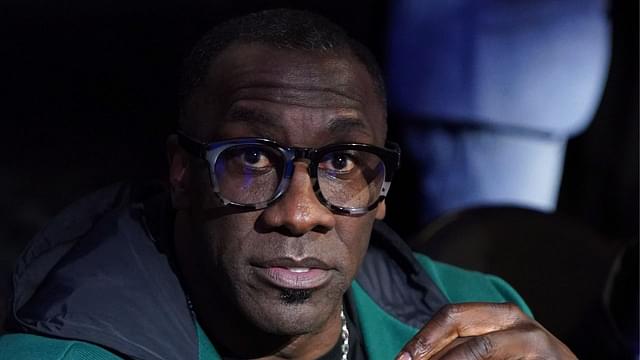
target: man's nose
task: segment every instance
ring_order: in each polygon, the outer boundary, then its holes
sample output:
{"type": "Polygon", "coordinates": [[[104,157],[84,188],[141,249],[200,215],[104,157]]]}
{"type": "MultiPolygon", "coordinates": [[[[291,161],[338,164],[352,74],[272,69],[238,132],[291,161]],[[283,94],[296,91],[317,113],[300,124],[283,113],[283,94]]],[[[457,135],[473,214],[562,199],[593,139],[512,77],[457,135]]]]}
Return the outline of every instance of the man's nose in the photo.
{"type": "Polygon", "coordinates": [[[279,231],[289,236],[300,236],[311,231],[325,233],[334,228],[335,224],[335,219],[334,215],[328,208],[321,204],[314,192],[312,183],[308,171],[308,166],[304,163],[296,163],[294,166],[294,171],[291,179],[288,188],[281,198],[269,207],[265,209],[261,216],[261,220],[269,231],[279,231]]]}

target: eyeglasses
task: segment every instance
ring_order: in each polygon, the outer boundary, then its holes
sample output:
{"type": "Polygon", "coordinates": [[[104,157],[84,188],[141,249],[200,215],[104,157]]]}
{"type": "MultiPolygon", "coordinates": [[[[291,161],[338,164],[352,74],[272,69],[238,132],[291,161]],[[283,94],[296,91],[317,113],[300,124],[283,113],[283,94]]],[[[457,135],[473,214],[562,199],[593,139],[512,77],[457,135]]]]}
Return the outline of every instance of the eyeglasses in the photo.
{"type": "Polygon", "coordinates": [[[266,208],[284,194],[288,187],[294,172],[294,161],[304,159],[309,160],[308,169],[314,191],[319,201],[334,212],[349,215],[360,215],[373,209],[386,197],[394,172],[399,167],[400,151],[398,144],[389,142],[385,148],[367,144],[334,144],[319,148],[285,147],[271,140],[256,138],[239,138],[209,143],[202,143],[178,131],[179,143],[187,152],[208,162],[211,183],[214,193],[219,197],[223,204],[252,209],[266,208]]]}

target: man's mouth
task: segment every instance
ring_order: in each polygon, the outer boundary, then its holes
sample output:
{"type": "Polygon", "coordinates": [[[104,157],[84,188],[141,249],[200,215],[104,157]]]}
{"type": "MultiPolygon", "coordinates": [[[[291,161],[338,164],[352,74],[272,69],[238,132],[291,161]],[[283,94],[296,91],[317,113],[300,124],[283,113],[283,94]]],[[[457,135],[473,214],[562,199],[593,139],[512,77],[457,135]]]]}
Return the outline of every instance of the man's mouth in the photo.
{"type": "Polygon", "coordinates": [[[319,287],[328,282],[331,276],[332,272],[331,268],[325,263],[319,260],[312,258],[308,258],[300,260],[295,260],[288,258],[283,258],[265,262],[257,267],[257,272],[260,277],[271,285],[279,288],[298,289],[311,289],[319,287]]]}

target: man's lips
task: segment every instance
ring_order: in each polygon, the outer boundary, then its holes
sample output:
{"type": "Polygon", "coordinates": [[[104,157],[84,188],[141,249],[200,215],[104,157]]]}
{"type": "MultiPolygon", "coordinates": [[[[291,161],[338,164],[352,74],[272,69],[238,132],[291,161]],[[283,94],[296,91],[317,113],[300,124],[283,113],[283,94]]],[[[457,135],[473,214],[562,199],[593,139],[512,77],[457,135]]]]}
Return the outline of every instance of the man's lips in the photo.
{"type": "Polygon", "coordinates": [[[256,265],[258,275],[264,280],[274,286],[282,288],[299,289],[310,289],[319,287],[326,283],[331,278],[331,267],[324,262],[315,258],[307,258],[299,260],[295,260],[290,258],[280,258],[262,262],[256,265]]]}

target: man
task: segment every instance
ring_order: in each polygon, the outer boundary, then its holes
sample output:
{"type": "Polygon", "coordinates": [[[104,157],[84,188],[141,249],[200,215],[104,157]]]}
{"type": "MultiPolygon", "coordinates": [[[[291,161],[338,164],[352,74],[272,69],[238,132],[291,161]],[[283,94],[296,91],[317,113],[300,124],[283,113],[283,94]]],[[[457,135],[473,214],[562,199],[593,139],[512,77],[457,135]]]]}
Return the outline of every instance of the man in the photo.
{"type": "Polygon", "coordinates": [[[273,10],[234,19],[210,31],[195,48],[186,65],[180,131],[168,139],[170,206],[164,193],[149,187],[120,185],[105,189],[71,207],[35,238],[16,266],[9,328],[14,333],[0,339],[0,359],[254,359],[366,359],[507,358],[511,357],[574,358],[568,349],[527,315],[528,309],[513,289],[497,278],[433,262],[423,255],[414,255],[392,231],[379,222],[386,214],[384,199],[399,161],[399,150],[392,144],[386,145],[385,91],[378,68],[369,53],[329,21],[303,11],[273,10]],[[519,307],[497,302],[516,302],[519,307]],[[486,302],[451,305],[471,301],[486,302]]]}

